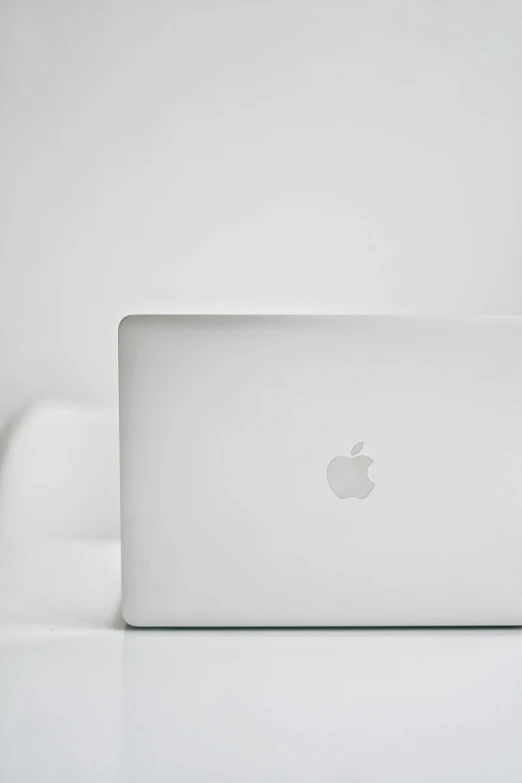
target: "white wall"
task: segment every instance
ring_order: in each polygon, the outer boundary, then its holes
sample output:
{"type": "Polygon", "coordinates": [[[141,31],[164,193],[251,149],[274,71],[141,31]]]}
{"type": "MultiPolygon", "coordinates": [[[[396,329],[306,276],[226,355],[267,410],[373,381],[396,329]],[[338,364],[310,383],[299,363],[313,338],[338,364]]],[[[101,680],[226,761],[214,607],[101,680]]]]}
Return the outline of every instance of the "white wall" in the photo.
{"type": "Polygon", "coordinates": [[[518,0],[227,0],[128,1],[118,0],[3,0],[0,10],[2,164],[0,334],[0,421],[15,407],[35,398],[54,396],[114,401],[116,388],[116,326],[121,316],[131,311],[522,311],[522,48],[520,44],[522,5],[518,0]]]}

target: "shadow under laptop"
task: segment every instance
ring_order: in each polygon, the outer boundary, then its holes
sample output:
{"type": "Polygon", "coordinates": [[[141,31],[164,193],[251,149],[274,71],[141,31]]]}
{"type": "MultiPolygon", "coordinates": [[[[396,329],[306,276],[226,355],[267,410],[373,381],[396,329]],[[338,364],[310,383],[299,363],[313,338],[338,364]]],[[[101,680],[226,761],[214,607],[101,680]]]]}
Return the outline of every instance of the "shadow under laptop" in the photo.
{"type": "Polygon", "coordinates": [[[513,630],[457,629],[451,634],[442,630],[326,629],[255,629],[143,630],[127,628],[124,634],[122,666],[122,770],[125,781],[159,780],[265,781],[269,780],[330,781],[346,780],[385,781],[493,780],[499,774],[499,764],[509,770],[510,779],[522,777],[522,751],[514,729],[522,692],[519,662],[522,654],[522,633],[513,630]]]}

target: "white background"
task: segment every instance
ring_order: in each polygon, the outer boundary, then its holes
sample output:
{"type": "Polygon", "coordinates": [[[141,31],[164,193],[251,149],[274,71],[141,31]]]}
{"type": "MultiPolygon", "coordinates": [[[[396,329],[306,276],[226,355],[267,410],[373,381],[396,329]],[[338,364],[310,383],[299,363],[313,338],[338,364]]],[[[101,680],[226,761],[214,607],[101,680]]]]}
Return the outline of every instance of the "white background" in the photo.
{"type": "MultiPolygon", "coordinates": [[[[521,0],[1,0],[0,15],[0,424],[19,405],[42,398],[66,398],[113,404],[116,398],[116,327],[127,312],[218,311],[522,312],[522,65],[521,0]]],[[[520,630],[251,632],[139,632],[121,628],[118,541],[79,541],[1,548],[0,693],[0,778],[6,783],[170,781],[364,781],[368,783],[521,783],[522,640],[520,630]]],[[[64,512],[73,493],[55,491],[35,464],[19,486],[46,519],[75,519],[64,512]],[[59,505],[42,506],[39,481],[59,505]]],[[[61,446],[51,412],[39,430],[41,443],[61,446]]],[[[117,465],[116,452],[97,460],[100,478],[117,465]]],[[[49,470],[69,476],[45,451],[49,470]]],[[[79,498],[80,522],[94,512],[79,498]]],[[[92,420],[79,418],[78,427],[92,435],[92,420]]]]}
{"type": "Polygon", "coordinates": [[[3,0],[0,9],[2,172],[1,180],[0,423],[16,406],[44,396],[114,402],[116,389],[116,326],[121,316],[134,311],[411,311],[516,312],[522,309],[520,256],[522,201],[521,4],[516,0],[380,0],[280,0],[143,2],[59,0],[3,0]]]}

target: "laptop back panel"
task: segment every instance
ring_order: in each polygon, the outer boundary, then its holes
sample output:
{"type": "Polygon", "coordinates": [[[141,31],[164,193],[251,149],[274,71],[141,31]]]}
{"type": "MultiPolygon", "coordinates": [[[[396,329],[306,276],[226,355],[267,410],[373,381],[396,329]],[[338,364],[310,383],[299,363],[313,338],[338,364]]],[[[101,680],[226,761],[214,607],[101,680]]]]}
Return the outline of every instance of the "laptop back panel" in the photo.
{"type": "Polygon", "coordinates": [[[120,409],[123,605],[124,618],[133,625],[166,626],[462,625],[520,624],[522,615],[522,319],[485,317],[455,318],[380,316],[187,316],[128,316],[120,327],[120,409]]]}

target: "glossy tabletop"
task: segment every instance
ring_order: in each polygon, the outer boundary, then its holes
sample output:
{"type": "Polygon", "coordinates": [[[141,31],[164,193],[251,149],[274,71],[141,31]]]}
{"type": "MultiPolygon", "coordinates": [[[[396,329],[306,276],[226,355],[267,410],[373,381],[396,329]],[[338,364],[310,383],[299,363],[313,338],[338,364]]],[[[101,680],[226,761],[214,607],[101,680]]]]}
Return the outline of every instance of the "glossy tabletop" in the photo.
{"type": "MultiPolygon", "coordinates": [[[[34,550],[8,554],[24,584],[3,565],[0,589],[9,576],[12,600],[10,607],[3,601],[0,640],[0,777],[2,783],[113,781],[132,783],[164,781],[300,781],[362,781],[366,783],[515,782],[522,780],[522,631],[518,629],[418,630],[289,630],[201,631],[135,630],[124,626],[118,616],[117,551],[113,548],[76,545],[74,556],[63,546],[52,562],[55,585],[60,581],[59,557],[69,564],[62,571],[71,586],[60,607],[51,604],[49,588],[27,583],[21,561],[38,557],[34,550]],[[90,607],[79,589],[90,573],[97,580],[90,607]],[[26,608],[22,607],[20,590],[25,586],[26,608]],[[75,578],[69,572],[76,556],[75,578]]],[[[49,550],[39,555],[42,563],[51,561],[49,550]]]]}

